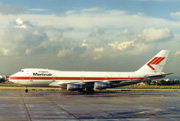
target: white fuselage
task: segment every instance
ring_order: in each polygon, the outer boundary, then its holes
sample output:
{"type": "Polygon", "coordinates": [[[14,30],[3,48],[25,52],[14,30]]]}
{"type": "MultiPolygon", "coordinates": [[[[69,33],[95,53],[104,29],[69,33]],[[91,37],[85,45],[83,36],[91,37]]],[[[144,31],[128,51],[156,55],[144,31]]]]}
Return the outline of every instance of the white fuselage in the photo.
{"type": "Polygon", "coordinates": [[[21,84],[27,86],[57,86],[61,84],[76,83],[83,83],[100,81],[104,82],[109,81],[114,81],[119,80],[117,81],[125,80],[141,81],[144,79],[144,75],[141,75],[135,72],[93,72],[67,71],[61,71],[45,69],[22,69],[21,71],[14,74],[9,77],[9,81],[13,82],[14,83],[21,84]]]}

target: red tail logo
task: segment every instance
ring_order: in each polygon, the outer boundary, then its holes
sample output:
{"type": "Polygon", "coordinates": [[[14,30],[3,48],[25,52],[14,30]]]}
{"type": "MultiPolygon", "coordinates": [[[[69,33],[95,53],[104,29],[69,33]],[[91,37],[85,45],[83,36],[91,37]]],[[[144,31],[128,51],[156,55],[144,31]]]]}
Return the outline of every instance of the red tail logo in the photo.
{"type": "Polygon", "coordinates": [[[150,61],[147,65],[153,70],[154,70],[156,69],[151,66],[152,65],[158,65],[161,61],[165,59],[165,57],[156,57],[150,61]]]}

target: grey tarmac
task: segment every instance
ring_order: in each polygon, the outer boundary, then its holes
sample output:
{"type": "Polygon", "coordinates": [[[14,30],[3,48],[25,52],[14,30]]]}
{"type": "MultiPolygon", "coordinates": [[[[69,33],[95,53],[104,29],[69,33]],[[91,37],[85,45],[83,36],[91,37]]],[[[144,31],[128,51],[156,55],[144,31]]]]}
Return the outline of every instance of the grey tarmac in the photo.
{"type": "Polygon", "coordinates": [[[175,120],[180,120],[180,92],[159,92],[155,91],[150,92],[144,91],[122,91],[118,92],[114,91],[103,92],[98,92],[94,94],[80,94],[80,96],[77,92],[57,91],[31,91],[30,90],[28,94],[21,90],[0,90],[0,120],[24,121],[113,121],[111,120],[118,121],[120,120],[125,121],[143,120],[144,121],[148,120],[167,121],[175,120]]]}

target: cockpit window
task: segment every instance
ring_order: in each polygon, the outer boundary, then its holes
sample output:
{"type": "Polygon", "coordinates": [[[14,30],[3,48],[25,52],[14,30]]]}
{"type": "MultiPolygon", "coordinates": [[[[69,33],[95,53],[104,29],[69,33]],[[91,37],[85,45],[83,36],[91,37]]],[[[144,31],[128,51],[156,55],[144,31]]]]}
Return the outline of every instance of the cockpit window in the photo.
{"type": "Polygon", "coordinates": [[[19,72],[24,72],[24,70],[22,70],[19,72]]]}

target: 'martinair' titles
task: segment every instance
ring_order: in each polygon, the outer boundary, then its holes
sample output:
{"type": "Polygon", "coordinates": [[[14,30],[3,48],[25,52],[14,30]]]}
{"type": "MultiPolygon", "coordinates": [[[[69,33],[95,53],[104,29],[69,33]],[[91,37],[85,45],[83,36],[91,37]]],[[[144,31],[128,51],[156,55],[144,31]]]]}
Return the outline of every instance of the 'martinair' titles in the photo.
{"type": "Polygon", "coordinates": [[[52,74],[48,73],[47,74],[45,73],[33,73],[33,76],[52,76],[52,74]]]}

